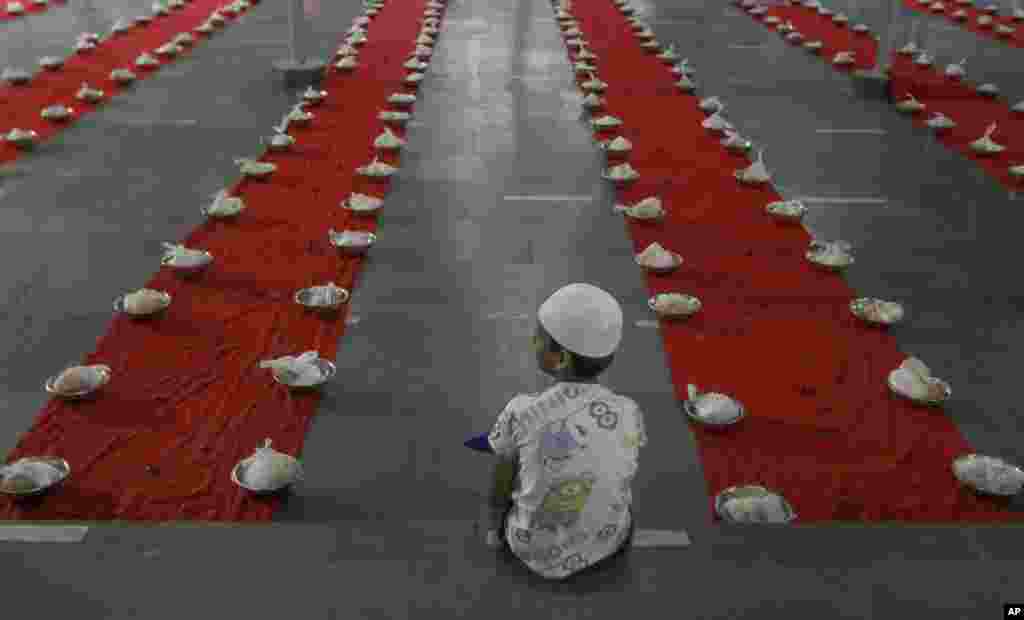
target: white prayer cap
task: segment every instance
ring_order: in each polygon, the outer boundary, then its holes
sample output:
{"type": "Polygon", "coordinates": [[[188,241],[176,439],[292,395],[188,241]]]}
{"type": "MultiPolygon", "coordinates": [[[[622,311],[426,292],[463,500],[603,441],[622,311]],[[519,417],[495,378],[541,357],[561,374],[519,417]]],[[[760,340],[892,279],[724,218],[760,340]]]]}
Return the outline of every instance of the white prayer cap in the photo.
{"type": "Polygon", "coordinates": [[[620,305],[608,292],[589,284],[575,283],[565,286],[555,292],[543,303],[538,312],[539,322],[557,343],[571,352],[590,358],[601,358],[609,355],[617,349],[622,337],[623,314],[620,305]]]}

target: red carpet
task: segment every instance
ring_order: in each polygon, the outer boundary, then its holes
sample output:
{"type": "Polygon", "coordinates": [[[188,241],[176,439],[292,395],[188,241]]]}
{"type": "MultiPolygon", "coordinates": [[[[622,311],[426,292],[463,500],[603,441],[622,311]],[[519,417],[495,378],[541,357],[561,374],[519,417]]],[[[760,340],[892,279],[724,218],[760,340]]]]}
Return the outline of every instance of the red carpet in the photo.
{"type": "MultiPolygon", "coordinates": [[[[857,323],[846,307],[855,294],[840,276],[820,271],[803,258],[810,237],[801,227],[777,224],[762,211],[765,204],[781,198],[773,191],[740,188],[731,173],[748,165],[746,159],[728,154],[699,124],[704,117],[695,99],[668,86],[675,81],[667,66],[640,49],[625,20],[608,0],[574,3],[574,11],[598,58],[599,77],[609,83],[607,113],[624,120],[621,133],[635,145],[630,161],[642,176],[632,187],[618,193],[619,202],[631,203],[648,196],[661,195],[669,216],[660,224],[630,222],[629,228],[637,253],[654,241],[682,254],[686,264],[671,276],[646,276],[650,294],[675,291],[697,295],[705,305],[699,314],[685,322],[660,323],[678,398],[685,398],[687,383],[734,395],[748,407],[750,417],[731,430],[716,432],[694,427],[711,496],[729,486],[761,483],[783,492],[803,521],[1007,521],[1021,518],[1004,510],[1005,501],[980,497],[960,487],[950,471],[951,459],[972,450],[943,411],[919,408],[898,399],[887,391],[886,376],[904,357],[889,334],[857,323]]],[[[653,415],[683,415],[677,410],[647,413],[653,415]]]]}
{"type": "Polygon", "coordinates": [[[0,4],[0,22],[17,19],[44,12],[51,8],[67,5],[65,0],[53,0],[46,6],[37,6],[28,0],[21,1],[25,12],[21,14],[12,14],[7,11],[7,6],[10,0],[3,0],[0,4]]]}
{"type": "Polygon", "coordinates": [[[370,41],[360,55],[361,67],[347,77],[332,72],[323,85],[329,100],[312,110],[317,117],[308,129],[293,129],[297,152],[264,157],[280,166],[268,182],[242,181],[233,190],[248,206],[236,221],[207,222],[187,237],[184,245],[209,250],[215,257],[208,271],[193,281],[184,281],[162,270],[144,286],[168,291],[175,299],[163,318],[138,322],[118,317],[85,362],[110,364],[114,377],[93,402],[51,401],[8,458],[57,454],[72,464],[72,474],[60,489],[29,503],[0,499],[0,518],[35,520],[183,520],[268,521],[281,499],[259,499],[236,487],[229,478],[231,468],[269,436],[276,450],[300,456],[305,435],[319,402],[318,394],[296,395],[277,385],[258,361],[317,348],[324,359],[335,359],[347,309],[331,320],[311,316],[291,300],[295,290],[331,280],[350,290],[355,286],[362,260],[339,256],[327,239],[328,228],[375,230],[375,218],[354,216],[337,205],[352,191],[383,197],[388,185],[355,178],[354,169],[373,159],[373,140],[383,129],[376,117],[390,93],[402,91],[403,64],[412,50],[425,0],[392,0],[368,28],[370,41]]]}
{"type": "MultiPolygon", "coordinates": [[[[73,109],[76,117],[87,114],[113,96],[132,90],[132,85],[121,87],[109,77],[111,70],[119,68],[127,68],[136,74],[139,81],[159,72],[159,68],[143,69],[135,66],[135,59],[144,52],[153,55],[154,50],[182,32],[191,33],[195,39],[194,47],[202,44],[207,36],[217,36],[216,31],[211,35],[204,35],[191,31],[206,20],[211,12],[224,4],[221,0],[194,0],[183,9],[172,10],[168,16],[154,18],[148,25],[136,26],[126,32],[103,41],[93,50],[82,55],[74,54],[67,58],[62,69],[55,71],[39,71],[28,84],[14,87],[0,82],[0,109],[4,117],[0,132],[5,133],[12,128],[35,130],[39,135],[39,143],[44,142],[74,122],[53,123],[40,117],[41,109],[51,105],[63,104],[73,109]],[[74,97],[83,82],[104,91],[106,96],[105,100],[94,105],[79,101],[74,97]]],[[[17,158],[22,152],[4,140],[0,140],[0,164],[17,158]]],[[[184,53],[174,58],[158,57],[163,67],[189,55],[191,47],[184,47],[184,53]]],[[[18,67],[33,72],[38,70],[38,65],[18,67]]],[[[226,16],[226,27],[230,27],[233,18],[226,16]]]]}
{"type": "Polygon", "coordinates": [[[859,34],[854,32],[848,27],[841,27],[834,24],[829,17],[820,16],[817,12],[807,8],[770,5],[768,13],[760,17],[750,16],[765,25],[762,19],[769,15],[774,15],[784,22],[791,21],[795,27],[804,37],[804,41],[820,40],[824,44],[817,54],[825,61],[831,63],[836,53],[842,51],[854,51],[856,64],[847,67],[832,65],[837,71],[850,72],[856,69],[865,69],[873,67],[877,56],[877,43],[870,33],[859,34]]]}
{"type": "MultiPolygon", "coordinates": [[[[893,96],[904,100],[908,91],[926,106],[925,112],[912,116],[914,123],[922,127],[933,112],[940,112],[953,119],[959,126],[937,134],[940,141],[948,147],[956,150],[973,160],[1006,187],[1021,188],[1024,183],[1009,176],[1009,166],[1024,164],[1024,114],[1013,112],[1005,99],[979,96],[974,90],[977,85],[967,81],[953,81],[943,75],[944,65],[937,69],[925,69],[915,66],[910,57],[896,55],[890,73],[893,96]],[[1008,148],[1000,154],[979,156],[969,148],[969,144],[983,135],[992,122],[998,124],[992,140],[1008,148]]],[[[970,78],[970,59],[965,66],[970,78]]]]}
{"type": "MultiPolygon", "coordinates": [[[[979,35],[994,39],[1014,47],[1024,47],[1024,22],[1014,22],[1011,15],[1002,15],[994,16],[990,25],[986,27],[979,26],[977,20],[979,16],[987,14],[971,6],[960,6],[951,1],[943,3],[947,6],[941,14],[932,13],[927,7],[923,7],[910,0],[901,0],[905,6],[919,12],[928,14],[937,18],[941,16],[963,28],[979,35]],[[999,23],[1016,29],[1014,33],[1004,36],[998,36],[995,29],[999,23]],[[952,18],[952,13],[963,8],[968,19],[959,21],[952,18]]],[[[1007,13],[1005,6],[1000,6],[1001,12],[1007,13]]],[[[979,2],[980,7],[984,8],[988,3],[979,2]]]]}
{"type": "MultiPolygon", "coordinates": [[[[955,82],[942,75],[946,65],[937,64],[930,68],[919,68],[912,63],[913,58],[894,54],[890,76],[893,96],[903,100],[909,91],[926,106],[925,112],[914,117],[916,123],[923,125],[933,112],[941,112],[955,121],[959,127],[938,134],[940,141],[978,163],[1005,187],[1020,188],[1024,183],[1009,176],[1009,166],[1024,164],[1024,115],[1011,110],[1012,103],[1001,97],[991,98],[979,95],[973,90],[977,85],[968,80],[961,83],[955,82]],[[978,156],[968,147],[969,143],[981,137],[991,122],[999,123],[993,139],[1008,149],[997,155],[978,156]]],[[[837,27],[829,18],[807,8],[773,6],[768,13],[790,21],[809,40],[817,39],[825,43],[820,57],[830,63],[836,51],[846,49],[856,49],[859,68],[873,68],[878,46],[873,38],[853,33],[850,29],[837,27]],[[861,47],[844,47],[852,45],[854,41],[861,47]]],[[[966,65],[969,79],[971,75],[971,64],[969,59],[966,65]]],[[[836,70],[849,71],[836,66],[836,70]]]]}

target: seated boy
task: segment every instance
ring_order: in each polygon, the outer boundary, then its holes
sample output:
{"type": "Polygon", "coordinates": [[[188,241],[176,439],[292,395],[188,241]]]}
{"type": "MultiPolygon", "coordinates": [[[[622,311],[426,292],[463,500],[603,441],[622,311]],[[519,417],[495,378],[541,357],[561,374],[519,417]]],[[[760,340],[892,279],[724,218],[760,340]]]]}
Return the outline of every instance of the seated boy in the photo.
{"type": "Polygon", "coordinates": [[[558,290],[540,307],[534,345],[541,369],[559,382],[541,394],[515,396],[502,413],[487,440],[499,459],[491,501],[491,527],[487,543],[497,547],[503,540],[510,550],[533,571],[548,579],[564,579],[628,548],[632,535],[631,482],[637,472],[639,448],[647,442],[642,417],[636,403],[596,383],[596,378],[610,365],[622,336],[622,310],[609,293],[589,284],[575,283],[558,290]]]}

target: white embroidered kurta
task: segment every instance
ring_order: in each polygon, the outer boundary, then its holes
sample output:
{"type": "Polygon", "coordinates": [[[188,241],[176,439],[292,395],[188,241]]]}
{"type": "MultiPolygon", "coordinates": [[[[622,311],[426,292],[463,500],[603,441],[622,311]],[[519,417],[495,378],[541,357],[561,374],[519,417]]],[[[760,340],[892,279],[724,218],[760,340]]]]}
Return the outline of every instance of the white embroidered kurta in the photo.
{"type": "Polygon", "coordinates": [[[512,551],[535,572],[547,578],[558,579],[567,577],[614,553],[624,541],[630,528],[631,483],[637,470],[639,450],[647,441],[641,412],[635,402],[596,384],[559,383],[543,393],[517,396],[505,407],[488,438],[498,456],[509,459],[519,457],[518,487],[512,496],[515,504],[509,516],[506,536],[512,551]]]}

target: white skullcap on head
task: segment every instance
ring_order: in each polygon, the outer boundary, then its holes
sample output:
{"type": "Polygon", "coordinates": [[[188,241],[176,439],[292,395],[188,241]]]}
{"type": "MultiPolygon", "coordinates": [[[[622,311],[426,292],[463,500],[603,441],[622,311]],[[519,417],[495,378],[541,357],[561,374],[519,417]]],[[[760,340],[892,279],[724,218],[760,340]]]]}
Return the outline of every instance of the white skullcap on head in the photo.
{"type": "Polygon", "coordinates": [[[538,312],[539,322],[558,344],[572,352],[586,357],[601,358],[609,355],[617,349],[622,337],[623,314],[618,302],[607,292],[593,285],[582,283],[574,283],[565,286],[553,293],[541,306],[538,312]]]}

